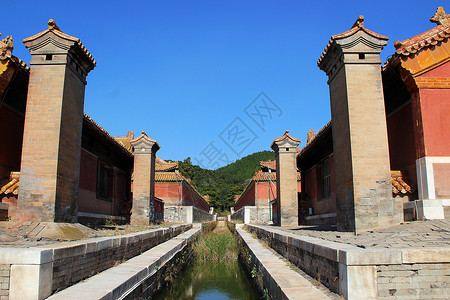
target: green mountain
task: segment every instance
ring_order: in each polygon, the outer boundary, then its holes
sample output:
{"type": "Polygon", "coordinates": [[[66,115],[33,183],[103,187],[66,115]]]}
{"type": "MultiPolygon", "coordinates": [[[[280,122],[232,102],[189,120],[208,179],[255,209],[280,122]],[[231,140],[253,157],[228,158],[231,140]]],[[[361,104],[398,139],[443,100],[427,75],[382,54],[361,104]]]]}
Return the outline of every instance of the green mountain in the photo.
{"type": "Polygon", "coordinates": [[[216,210],[223,211],[227,211],[234,202],[234,195],[240,195],[251,178],[260,168],[260,161],[275,160],[275,154],[271,151],[260,151],[242,158],[228,165],[215,170],[204,169],[199,166],[192,164],[190,157],[179,163],[179,169],[181,174],[185,177],[189,179],[191,183],[202,195],[210,197],[210,203],[216,210]]]}

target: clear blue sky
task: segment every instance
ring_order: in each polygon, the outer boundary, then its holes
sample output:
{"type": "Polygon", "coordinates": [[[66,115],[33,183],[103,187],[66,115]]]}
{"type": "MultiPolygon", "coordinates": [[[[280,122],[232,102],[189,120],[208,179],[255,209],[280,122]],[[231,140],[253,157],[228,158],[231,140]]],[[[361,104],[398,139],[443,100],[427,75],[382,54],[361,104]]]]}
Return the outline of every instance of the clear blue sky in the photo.
{"type": "Polygon", "coordinates": [[[5,1],[2,5],[2,17],[0,21],[2,37],[13,34],[15,47],[13,54],[29,63],[30,57],[21,40],[46,29],[48,19],[54,19],[63,32],[79,38],[97,61],[97,67],[88,75],[84,111],[114,136],[126,135],[127,130],[133,130],[137,137],[142,130],[161,144],[160,158],[180,160],[190,156],[194,163],[203,160],[203,166],[213,168],[257,151],[269,150],[272,140],[282,135],[287,128],[294,137],[302,139],[300,147],[305,146],[307,129],[321,129],[330,119],[329,96],[326,76],[317,66],[317,61],[332,35],[341,33],[349,29],[359,15],[365,15],[365,27],[391,38],[382,53],[383,61],[394,52],[393,41],[406,39],[434,27],[429,20],[440,4],[450,13],[450,5],[445,8],[445,1],[428,0],[400,1],[241,1],[129,1],[5,1]],[[267,115],[261,119],[244,111],[255,113],[254,108],[265,105],[270,109],[260,108],[260,113],[267,115]],[[254,99],[262,92],[271,99],[254,99]]]}

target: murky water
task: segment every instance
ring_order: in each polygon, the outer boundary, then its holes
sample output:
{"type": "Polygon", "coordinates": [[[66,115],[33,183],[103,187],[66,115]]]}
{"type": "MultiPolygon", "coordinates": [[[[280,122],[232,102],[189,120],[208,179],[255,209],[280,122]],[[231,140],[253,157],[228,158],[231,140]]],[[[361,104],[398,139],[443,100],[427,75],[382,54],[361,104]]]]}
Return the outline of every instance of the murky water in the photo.
{"type": "Polygon", "coordinates": [[[244,299],[260,299],[259,295],[252,285],[251,280],[237,260],[227,258],[228,262],[211,263],[213,262],[200,262],[195,259],[182,272],[170,286],[164,288],[156,295],[151,299],[162,300],[196,299],[199,300],[244,299]]]}

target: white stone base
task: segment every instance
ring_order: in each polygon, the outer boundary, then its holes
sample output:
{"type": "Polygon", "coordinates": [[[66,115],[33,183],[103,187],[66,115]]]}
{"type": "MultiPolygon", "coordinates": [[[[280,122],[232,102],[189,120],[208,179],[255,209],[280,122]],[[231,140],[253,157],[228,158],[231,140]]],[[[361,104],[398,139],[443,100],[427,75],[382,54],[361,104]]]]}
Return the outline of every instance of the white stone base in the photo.
{"type": "Polygon", "coordinates": [[[245,224],[269,224],[270,220],[270,210],[269,206],[244,206],[230,216],[231,220],[239,221],[245,224]]]}
{"type": "Polygon", "coordinates": [[[424,200],[417,200],[410,202],[404,203],[404,209],[414,209],[417,220],[428,220],[441,219],[445,219],[444,210],[444,206],[450,206],[450,199],[428,199],[424,200]]]}

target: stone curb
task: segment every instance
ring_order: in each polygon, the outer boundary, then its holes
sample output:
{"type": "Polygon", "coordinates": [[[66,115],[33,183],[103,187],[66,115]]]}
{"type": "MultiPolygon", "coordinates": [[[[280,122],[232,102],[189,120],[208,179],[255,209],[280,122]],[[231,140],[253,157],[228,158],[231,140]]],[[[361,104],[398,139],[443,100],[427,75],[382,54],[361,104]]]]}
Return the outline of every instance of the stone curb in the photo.
{"type": "Polygon", "coordinates": [[[335,242],[307,236],[302,236],[277,229],[270,229],[255,225],[246,224],[249,231],[258,233],[264,233],[274,239],[326,258],[330,260],[350,266],[387,265],[395,264],[418,263],[435,263],[439,262],[446,263],[450,263],[450,247],[428,248],[389,249],[381,249],[377,248],[371,249],[366,249],[347,244],[335,242]]]}
{"type": "Polygon", "coordinates": [[[273,299],[330,299],[306,279],[296,272],[290,269],[289,266],[269,250],[263,247],[259,241],[251,236],[251,234],[243,230],[243,225],[241,224],[236,225],[236,231],[251,254],[252,258],[262,271],[263,280],[269,291],[269,292],[273,299]]]}
{"type": "Polygon", "coordinates": [[[115,267],[106,270],[86,280],[76,284],[49,297],[48,299],[73,299],[77,298],[82,299],[117,299],[125,297],[136,287],[147,278],[156,273],[158,269],[169,261],[178,253],[184,249],[188,243],[201,233],[201,228],[192,229],[150,249],[143,253],[115,267]]]}

